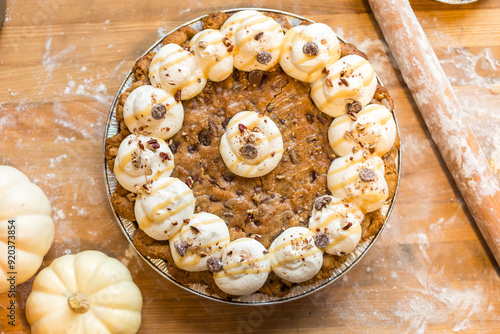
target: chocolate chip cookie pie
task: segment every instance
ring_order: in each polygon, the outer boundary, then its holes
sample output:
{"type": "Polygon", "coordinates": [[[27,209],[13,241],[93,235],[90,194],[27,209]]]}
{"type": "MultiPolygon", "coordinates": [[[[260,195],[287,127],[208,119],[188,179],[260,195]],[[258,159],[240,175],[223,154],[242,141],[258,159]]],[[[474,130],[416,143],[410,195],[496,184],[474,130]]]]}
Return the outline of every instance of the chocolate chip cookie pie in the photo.
{"type": "Polygon", "coordinates": [[[133,222],[137,228],[133,237],[134,246],[143,256],[166,261],[169,274],[183,285],[204,284],[209,293],[227,300],[257,292],[276,297],[286,296],[295,285],[307,285],[332,276],[335,269],[341,267],[360,243],[376,235],[386,218],[381,208],[394,196],[398,180],[396,161],[399,139],[393,112],[394,104],[386,89],[380,85],[366,55],[350,44],[342,42],[327,24],[306,22],[293,26],[285,15],[257,10],[243,10],[231,14],[223,12],[209,14],[202,19],[201,30],[185,25],[164,38],[162,47],[141,57],[133,68],[134,82],[120,97],[115,111],[120,132],[107,139],[105,154],[108,166],[119,182],[110,199],[118,215],[133,222]]]}

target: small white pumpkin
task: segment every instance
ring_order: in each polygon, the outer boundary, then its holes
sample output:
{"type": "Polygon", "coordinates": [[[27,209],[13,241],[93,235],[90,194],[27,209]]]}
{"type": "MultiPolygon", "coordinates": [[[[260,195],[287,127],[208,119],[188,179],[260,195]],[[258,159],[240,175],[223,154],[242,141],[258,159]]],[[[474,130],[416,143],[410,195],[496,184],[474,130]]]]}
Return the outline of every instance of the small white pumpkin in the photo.
{"type": "Polygon", "coordinates": [[[51,265],[40,272],[34,281],[32,291],[26,302],[26,317],[31,326],[32,334],[60,334],[65,333],[78,334],[97,333],[101,334],[116,333],[124,334],[137,332],[141,322],[142,297],[140,291],[133,281],[129,270],[121,262],[98,251],[86,251],[73,255],[65,255],[54,260],[51,265]]]}
{"type": "Polygon", "coordinates": [[[15,168],[8,166],[0,166],[0,293],[8,292],[13,286],[23,283],[33,276],[42,263],[43,258],[50,248],[54,239],[54,225],[51,215],[52,210],[48,198],[38,186],[30,182],[27,176],[15,168]]]}

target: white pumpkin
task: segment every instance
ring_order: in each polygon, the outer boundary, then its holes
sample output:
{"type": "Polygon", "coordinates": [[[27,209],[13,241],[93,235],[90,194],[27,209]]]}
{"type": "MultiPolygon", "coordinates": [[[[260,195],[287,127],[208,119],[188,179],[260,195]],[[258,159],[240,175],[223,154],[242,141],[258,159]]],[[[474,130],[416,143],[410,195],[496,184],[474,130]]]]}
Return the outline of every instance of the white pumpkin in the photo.
{"type": "Polygon", "coordinates": [[[96,333],[102,334],[115,333],[125,334],[138,332],[141,321],[142,297],[140,291],[133,281],[129,270],[121,262],[98,251],[85,251],[74,255],[65,255],[54,260],[51,265],[40,272],[34,281],[32,291],[26,302],[26,311],[27,319],[31,326],[31,334],[50,334],[69,333],[73,334],[96,333]]]}
{"type": "Polygon", "coordinates": [[[40,188],[29,180],[27,176],[15,168],[8,166],[0,166],[0,294],[9,291],[13,286],[23,283],[33,276],[40,266],[44,256],[50,248],[54,239],[54,225],[51,215],[52,210],[48,199],[40,188]],[[8,281],[11,277],[15,279],[8,281]]]}

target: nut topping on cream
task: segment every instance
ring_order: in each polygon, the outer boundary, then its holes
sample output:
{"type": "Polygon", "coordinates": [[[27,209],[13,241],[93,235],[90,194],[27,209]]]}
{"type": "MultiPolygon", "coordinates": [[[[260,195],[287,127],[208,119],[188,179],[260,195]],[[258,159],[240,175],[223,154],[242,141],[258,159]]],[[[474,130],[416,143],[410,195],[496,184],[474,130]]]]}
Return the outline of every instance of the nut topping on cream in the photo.
{"type": "Polygon", "coordinates": [[[181,129],[183,123],[184,111],[182,104],[177,102],[173,96],[167,92],[149,85],[144,85],[133,90],[127,98],[124,105],[123,114],[125,123],[131,132],[136,132],[143,135],[147,135],[166,139],[170,138],[181,129]]]}
{"type": "Polygon", "coordinates": [[[345,200],[341,200],[332,196],[322,196],[330,198],[327,204],[319,209],[314,206],[309,223],[309,230],[316,235],[315,238],[316,245],[328,253],[341,256],[352,252],[358,244],[361,237],[362,230],[360,225],[364,219],[364,215],[356,204],[349,203],[345,200]]]}
{"type": "Polygon", "coordinates": [[[188,51],[184,50],[176,44],[166,44],[156,54],[152,60],[149,71],[149,76],[151,83],[154,87],[162,89],[173,95],[176,101],[189,99],[200,93],[205,86],[207,79],[202,66],[198,57],[188,51]]]}
{"type": "Polygon", "coordinates": [[[174,163],[173,158],[168,159],[164,159],[163,156],[172,157],[172,153],[166,143],[163,139],[139,135],[131,134],[124,139],[120,145],[117,156],[115,160],[114,173],[119,183],[126,189],[131,192],[136,193],[144,191],[149,191],[151,183],[162,175],[170,176],[174,167],[174,163]]]}
{"type": "Polygon", "coordinates": [[[347,200],[351,203],[356,204],[366,213],[374,211],[380,208],[384,203],[388,197],[388,186],[384,176],[385,171],[383,159],[375,155],[367,155],[365,151],[359,151],[336,159],[332,162],[327,175],[327,184],[328,188],[334,197],[347,200]]]}
{"type": "Polygon", "coordinates": [[[219,149],[224,162],[229,170],[234,173],[241,176],[250,178],[265,175],[272,171],[277,165],[282,158],[283,150],[283,141],[278,128],[274,122],[268,117],[258,113],[250,111],[243,111],[232,117],[228,124],[226,133],[222,136],[219,149]]]}
{"type": "Polygon", "coordinates": [[[334,119],[331,124],[328,133],[329,142],[332,149],[336,155],[343,156],[363,148],[371,149],[377,156],[382,156],[386,153],[393,147],[396,137],[397,130],[394,119],[392,114],[385,106],[376,104],[369,104],[356,114],[356,120],[354,120],[348,115],[343,115],[334,119]]]}
{"type": "MultiPolygon", "coordinates": [[[[147,234],[154,239],[159,240],[166,240],[177,234],[182,227],[183,220],[188,220],[194,213],[195,201],[192,191],[180,179],[163,176],[152,183],[150,191],[141,193],[137,198],[135,204],[135,214],[139,227],[147,234]]],[[[184,244],[175,240],[172,244],[177,253],[181,254],[186,248],[184,244]]]]}
{"type": "Polygon", "coordinates": [[[347,113],[346,106],[356,100],[363,106],[367,105],[373,97],[377,86],[377,81],[374,70],[370,63],[365,59],[357,55],[347,55],[326,68],[327,75],[322,75],[311,84],[311,97],[319,110],[333,117],[336,117],[347,113]]]}
{"type": "Polygon", "coordinates": [[[332,30],[329,26],[321,23],[316,23],[306,26],[297,26],[287,31],[282,48],[282,54],[280,60],[280,65],[287,74],[296,79],[306,82],[312,82],[322,75],[323,70],[335,62],[340,58],[340,44],[336,34],[332,30]]]}

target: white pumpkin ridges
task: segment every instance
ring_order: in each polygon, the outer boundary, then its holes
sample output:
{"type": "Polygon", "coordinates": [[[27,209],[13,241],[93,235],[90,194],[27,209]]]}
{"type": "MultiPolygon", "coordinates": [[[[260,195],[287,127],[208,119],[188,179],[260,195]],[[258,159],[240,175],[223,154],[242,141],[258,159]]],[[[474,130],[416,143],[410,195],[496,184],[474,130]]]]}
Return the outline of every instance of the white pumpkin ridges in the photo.
{"type": "Polygon", "coordinates": [[[0,220],[11,219],[19,216],[28,215],[45,215],[50,217],[52,212],[50,204],[47,198],[41,189],[33,183],[21,183],[12,186],[8,191],[6,191],[0,199],[0,220]]]}
{"type": "Polygon", "coordinates": [[[48,251],[54,239],[54,224],[51,217],[52,210],[48,199],[42,190],[36,185],[30,182],[29,178],[15,168],[7,166],[0,166],[0,275],[0,293],[8,291],[11,284],[6,280],[7,272],[16,271],[16,285],[21,284],[33,276],[40,266],[44,256],[48,251]],[[9,226],[15,226],[15,231],[10,246],[15,246],[16,256],[14,269],[8,268],[8,248],[9,226]],[[8,222],[12,219],[16,221],[12,225],[8,222]]]}
{"type": "Polygon", "coordinates": [[[129,271],[121,262],[100,252],[94,251],[87,251],[74,255],[66,255],[54,260],[50,266],[42,270],[33,283],[33,289],[26,303],[26,310],[27,320],[32,325],[32,334],[41,333],[111,333],[133,334],[137,332],[141,321],[142,297],[140,291],[133,281],[129,271]],[[79,292],[85,296],[89,302],[88,310],[82,309],[82,313],[78,313],[71,309],[68,299],[79,292]]]}

